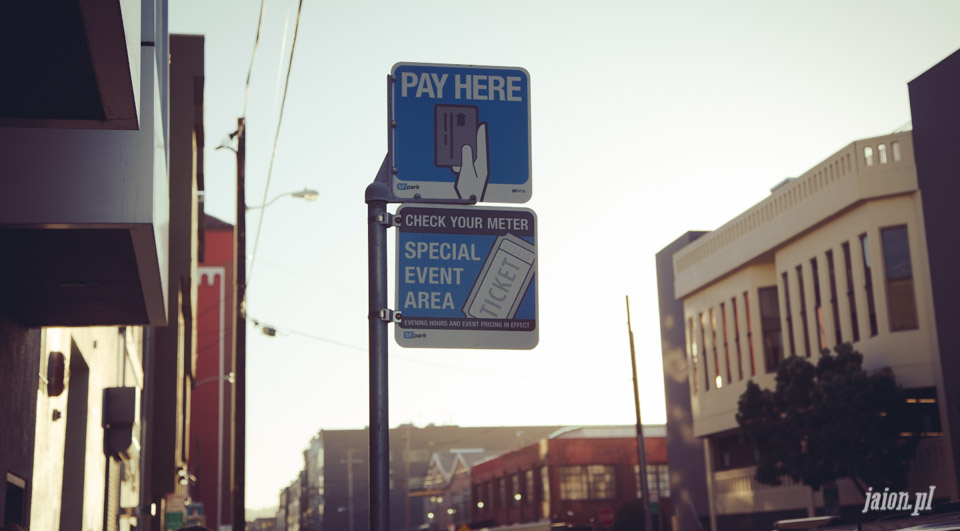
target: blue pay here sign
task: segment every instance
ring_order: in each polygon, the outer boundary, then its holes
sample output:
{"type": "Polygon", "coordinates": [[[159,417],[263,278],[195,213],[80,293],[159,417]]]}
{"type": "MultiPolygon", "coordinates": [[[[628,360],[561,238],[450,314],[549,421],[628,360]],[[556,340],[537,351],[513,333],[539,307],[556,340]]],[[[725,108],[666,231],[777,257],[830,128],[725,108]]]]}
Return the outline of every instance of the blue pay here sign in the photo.
{"type": "Polygon", "coordinates": [[[395,326],[395,339],[400,346],[413,347],[515,349],[533,349],[538,342],[536,215],[531,209],[500,207],[417,206],[404,204],[398,211],[400,221],[397,250],[397,309],[402,317],[395,326]]]}
{"type": "Polygon", "coordinates": [[[392,184],[395,196],[404,200],[431,199],[452,200],[474,198],[479,202],[521,203],[529,200],[532,195],[529,74],[522,68],[403,63],[393,66],[391,78],[390,139],[393,175],[392,184]]]}

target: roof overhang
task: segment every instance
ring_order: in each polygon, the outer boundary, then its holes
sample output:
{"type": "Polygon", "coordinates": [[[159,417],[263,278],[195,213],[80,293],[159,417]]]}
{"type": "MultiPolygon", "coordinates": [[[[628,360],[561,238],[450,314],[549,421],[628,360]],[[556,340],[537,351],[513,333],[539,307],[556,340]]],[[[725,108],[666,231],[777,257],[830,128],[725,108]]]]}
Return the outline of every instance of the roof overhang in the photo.
{"type": "Polygon", "coordinates": [[[5,81],[0,86],[0,127],[40,127],[133,130],[139,128],[140,85],[141,0],[51,0],[43,2],[4,2],[0,8],[0,71],[5,81]]]}
{"type": "Polygon", "coordinates": [[[169,253],[169,189],[158,80],[153,47],[144,45],[139,53],[144,66],[138,86],[144,87],[142,128],[133,131],[75,130],[55,128],[0,128],[0,160],[3,177],[0,184],[0,311],[27,326],[55,326],[166,325],[169,253]]]}

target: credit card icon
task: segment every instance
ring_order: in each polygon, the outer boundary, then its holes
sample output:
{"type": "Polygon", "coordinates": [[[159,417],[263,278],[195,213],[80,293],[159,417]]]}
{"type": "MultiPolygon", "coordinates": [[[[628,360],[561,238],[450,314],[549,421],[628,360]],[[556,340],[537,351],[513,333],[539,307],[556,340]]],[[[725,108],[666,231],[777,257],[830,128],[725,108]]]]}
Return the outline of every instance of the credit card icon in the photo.
{"type": "Polygon", "coordinates": [[[435,105],[434,109],[435,115],[435,166],[447,168],[462,165],[462,146],[467,145],[471,146],[471,151],[476,157],[477,149],[478,107],[467,105],[435,105]]]}
{"type": "Polygon", "coordinates": [[[479,275],[463,307],[463,313],[468,317],[487,319],[513,319],[535,271],[536,249],[534,245],[512,234],[507,234],[498,237],[487,258],[479,275]]]}

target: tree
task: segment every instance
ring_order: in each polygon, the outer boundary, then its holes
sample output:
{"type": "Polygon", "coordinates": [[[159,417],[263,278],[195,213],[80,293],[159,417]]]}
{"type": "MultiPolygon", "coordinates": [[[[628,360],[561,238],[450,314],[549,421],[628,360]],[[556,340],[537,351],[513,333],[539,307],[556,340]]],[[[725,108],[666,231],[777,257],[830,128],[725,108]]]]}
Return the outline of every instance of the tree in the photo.
{"type": "Polygon", "coordinates": [[[847,343],[836,346],[834,356],[824,349],[816,366],[803,358],[792,356],[782,362],[777,374],[775,390],[764,390],[751,380],[739,400],[737,418],[745,442],[754,445],[760,455],[756,476],[761,483],[778,485],[780,476],[786,475],[817,490],[824,484],[843,478],[849,478],[865,496],[866,485],[878,490],[889,487],[893,490],[905,490],[908,462],[915,453],[919,438],[901,436],[908,411],[903,390],[896,382],[893,372],[887,367],[869,374],[862,367],[863,356],[847,343]]]}

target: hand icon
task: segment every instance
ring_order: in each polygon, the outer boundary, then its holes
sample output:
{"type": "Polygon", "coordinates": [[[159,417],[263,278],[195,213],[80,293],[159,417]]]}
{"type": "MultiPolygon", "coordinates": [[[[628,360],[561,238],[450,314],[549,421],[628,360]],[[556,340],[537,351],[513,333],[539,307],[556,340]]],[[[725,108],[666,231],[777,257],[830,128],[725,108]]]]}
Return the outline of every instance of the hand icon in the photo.
{"type": "Polygon", "coordinates": [[[478,202],[483,199],[489,175],[488,170],[489,162],[487,150],[487,123],[480,123],[477,128],[476,151],[475,157],[470,144],[464,144],[461,148],[461,158],[462,166],[451,166],[452,171],[458,175],[454,186],[460,199],[469,199],[472,195],[478,202]]]}

